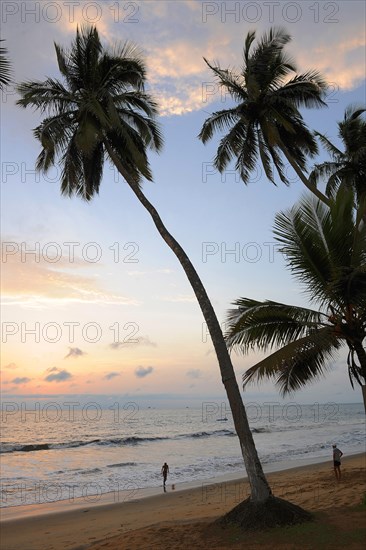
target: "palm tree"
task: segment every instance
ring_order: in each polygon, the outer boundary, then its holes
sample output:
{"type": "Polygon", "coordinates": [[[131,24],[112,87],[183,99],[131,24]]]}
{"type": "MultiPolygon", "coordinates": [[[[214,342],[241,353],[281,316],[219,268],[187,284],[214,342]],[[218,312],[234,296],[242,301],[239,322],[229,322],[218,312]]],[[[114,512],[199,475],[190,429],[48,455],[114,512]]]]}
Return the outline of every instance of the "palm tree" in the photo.
{"type": "MultiPolygon", "coordinates": [[[[5,86],[9,84],[11,80],[11,67],[10,62],[7,56],[8,52],[6,48],[4,47],[0,47],[0,90],[2,90],[5,86]]],[[[4,40],[0,38],[0,42],[4,42],[4,40]]]]}
{"type": "Polygon", "coordinates": [[[276,240],[281,243],[286,262],[291,271],[307,290],[311,303],[319,305],[319,309],[310,309],[266,300],[262,302],[246,298],[240,298],[234,302],[237,308],[228,312],[229,323],[226,338],[229,348],[246,354],[251,348],[263,351],[277,349],[273,353],[247,370],[243,376],[244,386],[251,382],[267,378],[273,378],[283,396],[319,378],[331,366],[330,362],[342,346],[348,347],[347,367],[352,387],[355,381],[362,386],[366,411],[366,352],[364,343],[366,336],[366,226],[359,227],[360,206],[356,209],[354,191],[341,187],[328,207],[313,197],[307,197],[289,211],[276,214],[274,231],[276,240]]]}
{"type": "Polygon", "coordinates": [[[339,150],[325,135],[315,131],[315,134],[328,152],[332,160],[316,165],[310,175],[309,179],[316,186],[321,179],[327,180],[326,193],[328,197],[333,197],[341,185],[355,188],[358,203],[366,194],[366,122],[364,117],[362,116],[365,112],[365,108],[352,105],[345,110],[344,119],[338,123],[338,136],[343,141],[344,151],[339,150]]]}
{"type": "Polygon", "coordinates": [[[311,71],[301,74],[296,74],[296,65],[284,52],[284,47],[292,38],[281,28],[272,28],[258,42],[256,47],[252,49],[256,35],[254,31],[249,32],[246,37],[243,55],[243,67],[240,75],[229,69],[222,69],[205,61],[217,78],[219,83],[235,102],[236,106],[213,113],[205,122],[198,137],[205,143],[212,138],[214,133],[228,131],[222,138],[213,163],[219,172],[223,172],[232,159],[236,159],[235,167],[244,183],[248,183],[250,175],[260,158],[267,178],[274,183],[273,164],[281,180],[288,185],[281,154],[285,157],[305,186],[327,205],[328,199],[304,174],[307,156],[314,156],[318,150],[315,138],[308,129],[299,111],[299,107],[322,107],[326,105],[322,98],[327,85],[317,71],[311,71]]]}
{"type": "MultiPolygon", "coordinates": [[[[260,464],[232,364],[220,326],[210,301],[199,277],[188,257],[180,245],[167,230],[156,210],[143,193],[141,186],[142,177],[152,180],[146,149],[161,150],[162,138],[155,118],[158,106],[144,90],[146,74],[144,63],[138,50],[127,42],[112,54],[103,49],[96,27],[84,28],[76,32],[76,38],[68,52],[55,44],[59,68],[64,82],[49,78],[43,82],[24,82],[17,87],[22,98],[17,103],[24,107],[32,106],[48,115],[33,132],[43,146],[36,165],[38,170],[45,171],[59,160],[62,167],[61,192],[65,195],[78,195],[88,201],[99,191],[105,157],[112,162],[142,205],[146,208],[161,236],[179,260],[193,288],[209,330],[219,363],[223,383],[226,390],[251,487],[251,502],[264,503],[274,499],[260,464]]],[[[291,517],[303,511],[296,508],[291,517]]]]}

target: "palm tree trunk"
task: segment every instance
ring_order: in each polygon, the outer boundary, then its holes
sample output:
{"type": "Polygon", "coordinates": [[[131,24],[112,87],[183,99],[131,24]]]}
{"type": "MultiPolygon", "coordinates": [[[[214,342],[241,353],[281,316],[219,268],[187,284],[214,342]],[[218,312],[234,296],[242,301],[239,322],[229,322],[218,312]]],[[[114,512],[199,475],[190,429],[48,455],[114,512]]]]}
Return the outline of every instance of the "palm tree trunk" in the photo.
{"type": "Polygon", "coordinates": [[[131,178],[108,143],[104,143],[108,154],[118,170],[140,202],[150,214],[157,229],[163,239],[176,256],[183,268],[194,291],[206,322],[216,352],[222,379],[227,395],[236,431],[239,439],[241,450],[251,489],[251,500],[258,502],[266,500],[272,493],[265,476],[258,456],[242,399],[236,379],[234,370],[218,320],[206,291],[196,271],[184,250],[167,230],[154,206],[150,203],[136,183],[131,178]]]}
{"type": "Polygon", "coordinates": [[[366,385],[364,384],[361,386],[362,390],[363,399],[364,403],[365,413],[366,415],[366,385]]]}
{"type": "Polygon", "coordinates": [[[363,346],[362,342],[354,341],[353,346],[355,350],[360,364],[362,375],[362,377],[365,383],[362,386],[361,384],[363,397],[365,412],[366,414],[366,358],[366,351],[363,346]]]}
{"type": "Polygon", "coordinates": [[[278,144],[282,152],[285,156],[289,163],[296,173],[304,185],[322,202],[327,205],[331,204],[330,203],[329,198],[324,195],[316,186],[310,183],[308,179],[303,173],[296,162],[293,158],[289,153],[286,147],[283,142],[279,140],[278,144]]]}

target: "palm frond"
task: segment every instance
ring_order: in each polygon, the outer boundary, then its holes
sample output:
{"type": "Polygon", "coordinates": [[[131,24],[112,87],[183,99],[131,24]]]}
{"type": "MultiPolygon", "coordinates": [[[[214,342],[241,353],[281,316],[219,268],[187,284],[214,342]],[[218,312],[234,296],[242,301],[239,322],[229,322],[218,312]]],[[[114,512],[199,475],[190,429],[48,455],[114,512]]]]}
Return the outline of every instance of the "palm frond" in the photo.
{"type": "Polygon", "coordinates": [[[222,131],[227,129],[231,129],[232,126],[237,123],[240,118],[240,116],[237,109],[225,109],[225,110],[214,112],[205,122],[198,136],[204,144],[210,139],[211,139],[215,131],[222,131]]]}
{"type": "Polygon", "coordinates": [[[271,164],[271,160],[273,161],[280,175],[280,177],[285,178],[285,176],[282,171],[282,167],[278,165],[278,159],[275,157],[274,159],[273,151],[268,145],[262,131],[259,128],[258,133],[258,148],[261,161],[267,178],[276,186],[274,179],[273,172],[271,164]]]}
{"type": "Polygon", "coordinates": [[[113,94],[113,100],[116,108],[128,108],[145,113],[148,117],[153,117],[159,114],[158,105],[152,97],[151,95],[143,92],[135,91],[128,91],[123,93],[113,94]]]}
{"type": "Polygon", "coordinates": [[[298,75],[296,75],[291,79],[273,92],[282,99],[290,100],[292,104],[298,108],[302,107],[311,108],[317,108],[326,107],[327,105],[323,98],[324,98],[327,87],[327,83],[319,72],[314,70],[298,75]]]}
{"type": "Polygon", "coordinates": [[[161,130],[160,125],[153,121],[150,117],[146,117],[134,110],[130,109],[122,109],[118,109],[118,115],[129,123],[133,127],[137,130],[141,137],[144,144],[158,153],[161,149],[164,142],[161,130]]]}
{"type": "Polygon", "coordinates": [[[97,194],[98,194],[103,173],[104,159],[104,145],[100,142],[95,145],[94,149],[87,152],[82,155],[83,177],[82,184],[78,193],[83,199],[89,201],[97,194]]]}
{"type": "Polygon", "coordinates": [[[275,26],[264,32],[258,44],[257,51],[260,52],[266,50],[282,50],[285,45],[291,41],[291,35],[287,32],[285,28],[280,26],[275,26]]]}
{"type": "Polygon", "coordinates": [[[243,383],[244,387],[250,383],[266,378],[273,378],[282,396],[286,395],[301,388],[306,385],[311,381],[315,381],[324,375],[327,370],[331,368],[330,360],[334,359],[335,356],[342,343],[337,340],[329,327],[325,327],[321,329],[287,344],[279,350],[275,352],[246,371],[243,376],[243,383]]]}
{"type": "Polygon", "coordinates": [[[214,160],[214,164],[218,171],[223,172],[233,158],[237,157],[241,150],[246,133],[246,129],[240,121],[233,126],[230,130],[222,139],[217,150],[217,153],[214,160]]]}
{"type": "Polygon", "coordinates": [[[43,120],[41,124],[35,128],[33,133],[36,139],[39,140],[43,148],[36,162],[36,169],[39,171],[46,172],[55,164],[57,156],[65,150],[72,135],[73,120],[74,114],[73,112],[66,112],[56,116],[50,117],[43,120]]]}
{"type": "MultiPolygon", "coordinates": [[[[12,72],[11,68],[11,64],[8,58],[8,50],[4,47],[0,47],[0,89],[2,90],[6,85],[10,84],[12,72]]],[[[0,42],[5,42],[1,38],[0,42]]]]}
{"type": "Polygon", "coordinates": [[[253,30],[254,31],[249,31],[246,36],[244,44],[243,57],[245,62],[245,66],[247,66],[249,61],[250,50],[255,40],[256,36],[256,32],[253,30]]]}
{"type": "Polygon", "coordinates": [[[246,353],[251,349],[257,349],[261,351],[266,351],[275,347],[283,346],[318,329],[327,323],[327,316],[322,312],[305,308],[293,306],[268,300],[262,302],[246,298],[240,298],[234,302],[238,309],[228,311],[227,320],[228,329],[225,336],[228,347],[242,353],[246,353]]]}
{"type": "Polygon", "coordinates": [[[214,73],[218,79],[219,84],[224,87],[229,93],[231,97],[237,101],[245,101],[247,98],[247,93],[243,85],[243,79],[232,71],[226,69],[222,69],[218,66],[211,65],[207,59],[203,58],[205,62],[208,66],[214,73]]]}
{"type": "MultiPolygon", "coordinates": [[[[277,151],[275,147],[269,146],[268,145],[268,149],[270,153],[273,163],[276,169],[281,181],[286,185],[289,185],[289,182],[285,172],[285,166],[282,160],[280,155],[277,151]]],[[[266,172],[266,176],[269,177],[269,176],[266,172]]]]}
{"type": "Polygon", "coordinates": [[[65,151],[61,158],[62,173],[61,176],[61,194],[67,196],[78,195],[87,200],[89,200],[89,198],[83,196],[83,171],[82,156],[75,143],[75,134],[69,141],[65,151]]]}
{"type": "Polygon", "coordinates": [[[314,134],[319,140],[322,145],[331,157],[331,158],[335,160],[341,158],[344,154],[333,144],[331,142],[325,135],[320,133],[314,130],[314,134]]]}
{"type": "Polygon", "coordinates": [[[281,244],[281,252],[285,255],[288,267],[294,275],[306,288],[311,300],[319,301],[322,306],[326,292],[327,284],[331,277],[332,271],[332,266],[329,254],[329,246],[324,231],[331,222],[330,214],[323,204],[310,197],[304,199],[299,207],[277,214],[275,218],[274,230],[275,240],[281,244]]]}
{"type": "Polygon", "coordinates": [[[236,169],[239,173],[242,180],[245,184],[249,182],[250,176],[255,168],[257,162],[258,156],[258,147],[257,134],[253,125],[248,125],[244,134],[241,147],[237,154],[237,160],[235,166],[236,169]]]}
{"type": "MultiPolygon", "coordinates": [[[[100,86],[107,89],[115,95],[118,95],[121,91],[128,92],[128,91],[143,92],[145,86],[146,70],[143,60],[139,57],[111,57],[110,55],[104,54],[100,61],[99,67],[100,73],[100,86]]],[[[130,44],[126,42],[124,49],[122,46],[121,53],[127,48],[129,55],[133,55],[134,47],[129,48],[130,44]]]]}
{"type": "Polygon", "coordinates": [[[50,114],[57,114],[77,107],[77,98],[70,93],[63,85],[60,81],[50,78],[43,82],[25,82],[17,86],[17,90],[21,97],[16,104],[25,108],[29,106],[34,107],[34,109],[39,110],[43,113],[46,112],[50,114]]]}
{"type": "Polygon", "coordinates": [[[328,161],[321,164],[315,164],[309,176],[309,181],[315,185],[317,185],[321,180],[325,181],[329,179],[333,174],[336,175],[338,170],[342,167],[342,164],[336,162],[328,161]]]}

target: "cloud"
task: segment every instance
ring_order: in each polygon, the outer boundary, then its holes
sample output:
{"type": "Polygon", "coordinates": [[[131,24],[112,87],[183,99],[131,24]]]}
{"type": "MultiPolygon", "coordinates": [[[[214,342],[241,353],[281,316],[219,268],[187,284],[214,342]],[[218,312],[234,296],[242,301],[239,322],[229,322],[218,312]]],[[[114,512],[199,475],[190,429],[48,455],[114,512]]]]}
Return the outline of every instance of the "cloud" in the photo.
{"type": "Polygon", "coordinates": [[[267,3],[221,2],[209,2],[191,1],[167,2],[150,0],[145,2],[129,2],[124,8],[121,3],[115,2],[108,7],[102,2],[90,2],[90,6],[83,6],[81,2],[59,2],[59,8],[61,17],[52,24],[37,25],[31,35],[32,52],[23,47],[24,35],[19,16],[7,16],[6,26],[8,30],[9,50],[12,54],[18,82],[29,77],[32,66],[36,78],[42,78],[49,70],[54,77],[57,73],[53,40],[67,48],[75,35],[76,25],[97,20],[97,26],[104,43],[113,48],[114,42],[121,42],[121,26],[128,29],[129,38],[144,50],[148,69],[148,80],[161,103],[161,112],[165,115],[179,114],[204,108],[200,96],[200,85],[207,79],[208,73],[202,57],[212,61],[219,60],[223,67],[240,67],[244,36],[249,29],[257,28],[259,37],[271,24],[285,26],[293,36],[293,40],[286,50],[297,60],[301,71],[314,65],[323,70],[327,79],[336,82],[345,89],[356,86],[364,76],[364,57],[360,50],[363,46],[364,20],[364,10],[362,2],[349,1],[345,2],[311,3],[301,2],[289,3],[282,6],[280,2],[267,3]],[[35,58],[43,61],[33,68],[35,58]],[[323,67],[318,66],[322,58],[323,67]]]}
{"type": "Polygon", "coordinates": [[[72,374],[67,371],[67,370],[63,369],[61,370],[55,367],[49,369],[46,371],[52,373],[45,377],[44,380],[48,382],[60,382],[68,380],[72,378],[72,374]]]}
{"type": "MultiPolygon", "coordinates": [[[[204,62],[203,57],[214,63],[218,62],[222,68],[232,68],[236,72],[241,72],[243,41],[245,33],[238,32],[237,17],[231,14],[222,26],[222,14],[218,8],[215,17],[208,17],[207,24],[202,25],[202,13],[197,12],[196,16],[186,13],[190,23],[190,34],[185,27],[180,28],[178,17],[182,17],[183,13],[169,13],[170,26],[175,31],[165,33],[157,46],[155,37],[148,37],[148,78],[152,85],[152,90],[159,103],[160,111],[163,116],[178,115],[203,109],[212,101],[224,99],[213,75],[204,62]],[[204,88],[209,83],[209,89],[204,88]]],[[[365,42],[363,21],[364,13],[360,3],[348,3],[352,5],[347,12],[342,14],[342,36],[334,32],[334,25],[324,24],[330,13],[323,13],[323,20],[316,23],[317,29],[313,28],[316,21],[306,20],[305,13],[310,11],[304,9],[304,22],[291,26],[292,41],[285,50],[296,60],[299,73],[314,67],[323,73],[326,80],[331,83],[336,83],[337,89],[346,90],[355,89],[364,79],[364,68],[365,64],[364,47],[365,42]],[[359,12],[359,22],[354,14],[359,12]],[[313,40],[315,30],[318,39],[313,40]]],[[[277,7],[277,18],[273,23],[283,25],[281,9],[277,7]]],[[[264,23],[256,26],[258,38],[267,29],[264,23]]],[[[334,23],[338,17],[334,13],[334,23]]],[[[267,9],[263,7],[263,15],[267,9]]],[[[225,3],[220,5],[225,9],[225,3]]]]}
{"type": "Polygon", "coordinates": [[[69,347],[69,353],[63,358],[66,359],[70,357],[79,357],[87,354],[80,349],[76,347],[75,348],[69,347]]]}
{"type": "Polygon", "coordinates": [[[200,378],[202,375],[202,371],[199,369],[192,369],[188,371],[187,370],[186,375],[191,378],[196,379],[200,378]]]}
{"type": "Polygon", "coordinates": [[[19,367],[13,362],[9,363],[8,365],[4,366],[4,369],[15,369],[19,367]]]}
{"type": "Polygon", "coordinates": [[[21,384],[25,384],[31,381],[31,379],[27,377],[16,377],[10,382],[17,385],[21,384]]]}
{"type": "Polygon", "coordinates": [[[131,346],[132,344],[136,346],[140,346],[157,347],[156,343],[151,341],[148,336],[140,336],[142,337],[133,338],[129,339],[128,337],[125,341],[119,342],[114,342],[110,344],[110,349],[121,349],[119,348],[124,347],[131,346]]]}
{"type": "Polygon", "coordinates": [[[136,378],[137,377],[141,378],[145,377],[153,372],[154,368],[150,366],[149,367],[145,367],[139,366],[135,371],[136,378]]]}
{"type": "Polygon", "coordinates": [[[192,83],[185,83],[183,78],[178,79],[174,86],[168,85],[164,88],[154,92],[154,96],[159,104],[159,109],[161,116],[181,115],[202,109],[203,106],[208,103],[204,100],[206,97],[206,93],[205,88],[207,79],[202,76],[198,79],[194,78],[192,83]]]}
{"type": "MultiPolygon", "coordinates": [[[[81,261],[72,261],[68,258],[62,255],[56,263],[50,262],[42,251],[38,253],[24,255],[24,249],[31,250],[32,246],[28,244],[27,248],[21,244],[10,240],[5,242],[6,257],[1,280],[2,305],[20,305],[28,307],[51,307],[73,303],[111,305],[139,305],[140,301],[124,296],[115,294],[107,290],[100,288],[100,283],[91,277],[87,277],[74,273],[70,273],[69,269],[79,269],[81,261]]],[[[89,263],[85,262],[81,265],[86,267],[89,263]]]]}
{"type": "Polygon", "coordinates": [[[173,40],[161,48],[156,43],[149,57],[149,69],[151,72],[150,80],[154,82],[158,81],[165,77],[172,79],[176,79],[182,77],[186,78],[193,75],[197,75],[202,76],[202,73],[205,69],[203,58],[202,46],[196,42],[188,43],[185,39],[173,40]]]}
{"type": "Polygon", "coordinates": [[[137,338],[138,342],[138,345],[152,347],[157,347],[157,345],[156,343],[151,341],[148,336],[144,337],[142,336],[137,338]]]}
{"type": "Polygon", "coordinates": [[[311,51],[311,57],[308,52],[300,51],[295,55],[301,65],[305,67],[311,67],[315,66],[325,77],[330,86],[330,92],[336,93],[339,89],[348,91],[361,84],[365,77],[365,72],[364,68],[365,60],[365,43],[364,30],[360,30],[354,29],[355,34],[351,36],[344,36],[342,40],[338,37],[337,41],[326,41],[317,45],[313,45],[311,51]],[[315,64],[312,57],[316,59],[315,64]]]}
{"type": "Polygon", "coordinates": [[[120,373],[115,372],[111,372],[107,374],[103,377],[105,378],[103,379],[110,380],[118,376],[120,376],[120,373]]]}

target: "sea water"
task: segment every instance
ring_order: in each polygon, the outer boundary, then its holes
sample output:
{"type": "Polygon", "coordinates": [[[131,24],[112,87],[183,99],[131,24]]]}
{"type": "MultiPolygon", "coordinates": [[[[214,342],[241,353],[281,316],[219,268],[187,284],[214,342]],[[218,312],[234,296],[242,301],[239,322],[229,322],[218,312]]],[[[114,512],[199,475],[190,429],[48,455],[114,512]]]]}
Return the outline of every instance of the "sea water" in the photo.
{"type": "MultiPolygon", "coordinates": [[[[94,503],[102,494],[111,492],[136,494],[139,489],[162,486],[161,467],[165,461],[169,466],[168,484],[176,486],[185,482],[206,480],[229,474],[245,475],[245,469],[230,410],[224,403],[203,402],[201,408],[188,408],[169,410],[150,408],[141,409],[134,401],[121,405],[116,402],[107,409],[103,409],[96,403],[88,403],[79,410],[69,403],[65,409],[54,403],[31,410],[22,407],[3,409],[0,451],[1,455],[1,506],[5,507],[67,500],[72,501],[79,496],[94,503]]],[[[264,469],[289,467],[308,462],[314,462],[332,458],[332,444],[336,443],[345,456],[365,451],[365,413],[363,404],[338,404],[334,403],[303,405],[273,403],[247,403],[246,408],[256,447],[264,469]]]]}

